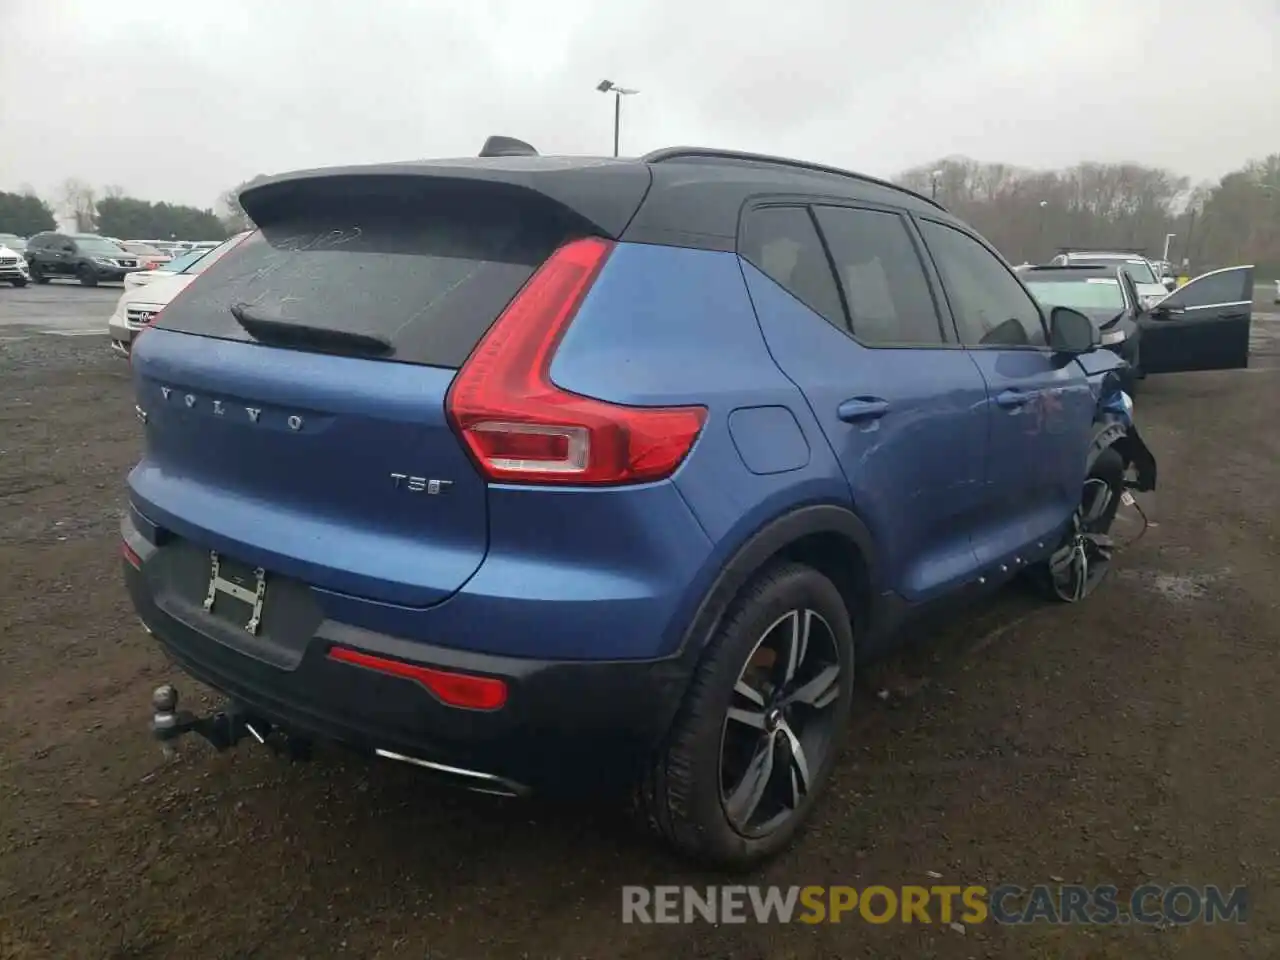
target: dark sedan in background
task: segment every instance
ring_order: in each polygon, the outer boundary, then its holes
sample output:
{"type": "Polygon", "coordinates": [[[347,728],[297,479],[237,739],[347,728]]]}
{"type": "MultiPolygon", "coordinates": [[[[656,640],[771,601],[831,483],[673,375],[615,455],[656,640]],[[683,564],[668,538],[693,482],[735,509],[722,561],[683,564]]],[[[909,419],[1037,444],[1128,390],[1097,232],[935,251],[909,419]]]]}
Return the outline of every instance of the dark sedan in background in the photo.
{"type": "Polygon", "coordinates": [[[1027,288],[1047,309],[1064,305],[1093,317],[1101,329],[1103,345],[1127,361],[1132,371],[1128,386],[1149,374],[1244,368],[1249,365],[1249,341],[1252,316],[1254,266],[1244,265],[1222,268],[1199,276],[1152,305],[1146,305],[1133,278],[1125,269],[1109,266],[1075,265],[1023,266],[1016,269],[1027,288]]]}
{"type": "Polygon", "coordinates": [[[1068,307],[1084,313],[1094,319],[1102,333],[1102,345],[1116,353],[1129,364],[1135,376],[1140,376],[1139,349],[1141,330],[1138,323],[1139,303],[1117,269],[1113,267],[1088,265],[1026,266],[1018,270],[1029,291],[1048,309],[1059,306],[1068,307]]]}

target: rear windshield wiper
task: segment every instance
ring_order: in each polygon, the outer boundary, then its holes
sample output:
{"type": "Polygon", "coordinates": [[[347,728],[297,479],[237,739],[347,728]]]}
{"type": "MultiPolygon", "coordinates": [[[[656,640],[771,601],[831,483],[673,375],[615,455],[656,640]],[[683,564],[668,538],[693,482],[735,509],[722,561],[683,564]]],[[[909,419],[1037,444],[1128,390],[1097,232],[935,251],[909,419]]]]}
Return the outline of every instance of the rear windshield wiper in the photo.
{"type": "Polygon", "coordinates": [[[375,355],[388,355],[394,352],[393,344],[385,338],[375,335],[320,326],[264,315],[248,304],[236,303],[229,308],[233,318],[254,338],[264,343],[285,346],[311,347],[319,350],[338,351],[354,351],[375,355]]]}

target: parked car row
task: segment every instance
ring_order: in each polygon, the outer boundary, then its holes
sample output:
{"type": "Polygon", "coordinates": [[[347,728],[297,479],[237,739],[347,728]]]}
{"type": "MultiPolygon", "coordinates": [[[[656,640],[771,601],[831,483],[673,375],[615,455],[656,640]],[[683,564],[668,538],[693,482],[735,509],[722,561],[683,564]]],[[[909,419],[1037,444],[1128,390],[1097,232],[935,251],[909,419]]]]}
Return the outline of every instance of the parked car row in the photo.
{"type": "Polygon", "coordinates": [[[0,279],[21,287],[30,281],[42,284],[56,278],[75,279],[88,287],[104,282],[121,282],[131,276],[165,267],[177,256],[196,252],[205,253],[217,246],[218,241],[167,243],[126,240],[89,233],[68,233],[45,230],[26,239],[13,234],[0,234],[0,279]]]}
{"type": "Polygon", "coordinates": [[[127,356],[136,333],[150,323],[157,314],[197,276],[214,263],[249,234],[241,233],[209,248],[203,247],[191,250],[175,258],[156,270],[128,274],[125,279],[125,288],[108,323],[111,349],[122,356],[127,356]]]}

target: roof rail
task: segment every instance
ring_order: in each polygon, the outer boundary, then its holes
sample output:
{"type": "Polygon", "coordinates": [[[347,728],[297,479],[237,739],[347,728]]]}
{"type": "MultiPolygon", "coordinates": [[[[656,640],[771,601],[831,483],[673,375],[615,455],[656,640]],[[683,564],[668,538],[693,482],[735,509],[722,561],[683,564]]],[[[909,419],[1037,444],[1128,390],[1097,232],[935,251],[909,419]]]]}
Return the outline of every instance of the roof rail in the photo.
{"type": "Polygon", "coordinates": [[[479,154],[480,157],[529,156],[538,156],[538,152],[532,145],[515,138],[499,135],[492,135],[487,138],[479,154]]]}
{"type": "Polygon", "coordinates": [[[932,198],[898,184],[867,175],[843,169],[810,162],[762,154],[711,148],[678,146],[659,149],[643,155],[639,160],[650,164],[690,158],[703,158],[791,167],[802,170],[850,178],[908,194],[945,212],[945,207],[932,198]]]}
{"type": "Polygon", "coordinates": [[[1023,266],[1019,269],[1087,272],[1096,271],[1108,271],[1112,269],[1104,265],[1088,264],[1077,264],[1032,264],[1023,266]]]}

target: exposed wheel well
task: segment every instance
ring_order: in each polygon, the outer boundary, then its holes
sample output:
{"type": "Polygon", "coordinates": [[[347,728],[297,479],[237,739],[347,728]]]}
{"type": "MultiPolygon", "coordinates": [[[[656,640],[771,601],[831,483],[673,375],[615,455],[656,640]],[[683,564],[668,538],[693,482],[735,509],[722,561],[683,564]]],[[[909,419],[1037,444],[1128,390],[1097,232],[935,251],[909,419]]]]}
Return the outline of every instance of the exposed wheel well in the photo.
{"type": "Polygon", "coordinates": [[[786,545],[770,558],[769,564],[782,560],[789,560],[812,567],[832,581],[839,591],[855,628],[855,638],[860,637],[869,609],[870,578],[866,561],[857,545],[838,532],[826,531],[806,535],[786,545]]]}
{"type": "Polygon", "coordinates": [[[865,525],[849,508],[833,504],[816,504],[800,508],[777,518],[755,532],[728,562],[702,600],[696,613],[686,629],[681,648],[685,657],[695,659],[700,656],[703,646],[742,589],[769,566],[780,561],[791,560],[809,565],[826,575],[839,590],[854,623],[856,638],[861,639],[859,630],[866,627],[877,580],[877,571],[872,537],[865,525]]]}

